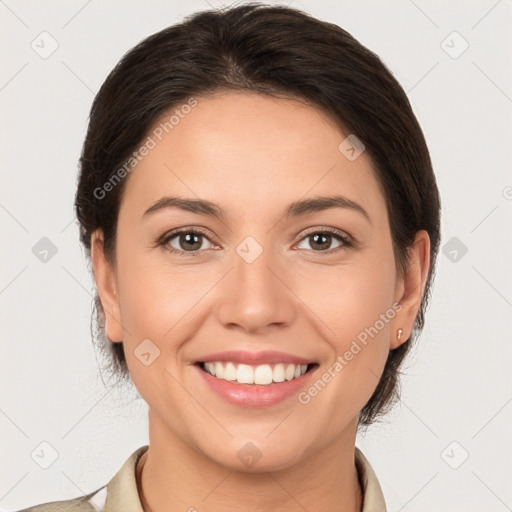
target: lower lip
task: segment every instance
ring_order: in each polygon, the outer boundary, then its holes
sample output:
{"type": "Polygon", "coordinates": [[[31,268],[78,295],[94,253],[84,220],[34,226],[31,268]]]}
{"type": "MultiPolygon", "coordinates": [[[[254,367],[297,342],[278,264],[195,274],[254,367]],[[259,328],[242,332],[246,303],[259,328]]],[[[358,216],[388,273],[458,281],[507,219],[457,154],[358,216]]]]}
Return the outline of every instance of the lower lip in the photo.
{"type": "Polygon", "coordinates": [[[235,382],[217,378],[204,371],[196,363],[195,367],[209,387],[220,396],[229,402],[239,406],[246,407],[262,408],[274,405],[298,394],[299,392],[307,383],[317,367],[310,370],[300,377],[280,383],[274,383],[267,385],[260,385],[240,384],[235,382]]]}

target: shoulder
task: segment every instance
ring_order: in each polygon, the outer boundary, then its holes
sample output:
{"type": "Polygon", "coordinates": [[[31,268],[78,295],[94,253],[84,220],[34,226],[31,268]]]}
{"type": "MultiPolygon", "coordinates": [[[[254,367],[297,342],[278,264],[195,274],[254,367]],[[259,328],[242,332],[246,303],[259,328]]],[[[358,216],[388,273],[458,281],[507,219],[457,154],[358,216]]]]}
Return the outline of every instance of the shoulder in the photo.
{"type": "Polygon", "coordinates": [[[125,510],[135,510],[142,511],[142,507],[139,500],[136,477],[136,465],[139,459],[147,450],[149,446],[144,445],[133,452],[124,463],[115,475],[107,484],[88,494],[76,498],[39,504],[31,507],[16,511],[17,512],[100,512],[106,510],[113,510],[119,512],[125,510]]]}
{"type": "Polygon", "coordinates": [[[105,486],[91,493],[72,499],[58,501],[54,501],[29,507],[18,511],[19,512],[80,512],[97,512],[99,507],[97,502],[102,500],[102,496],[106,488],[105,486]]]}

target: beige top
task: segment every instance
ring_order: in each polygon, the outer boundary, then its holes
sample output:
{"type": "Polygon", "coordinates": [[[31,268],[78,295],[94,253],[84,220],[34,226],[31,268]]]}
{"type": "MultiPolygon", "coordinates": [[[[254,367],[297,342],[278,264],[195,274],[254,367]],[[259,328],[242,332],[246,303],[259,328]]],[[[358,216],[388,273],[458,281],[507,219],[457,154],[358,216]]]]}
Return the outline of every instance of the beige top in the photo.
{"type": "MultiPolygon", "coordinates": [[[[143,512],[137,489],[136,468],[138,460],[148,450],[148,444],[137,449],[125,462],[108,484],[91,493],[74,499],[45,503],[21,510],[19,512],[119,512],[143,512]]],[[[356,466],[363,490],[363,507],[362,512],[386,512],[385,500],[378,480],[370,464],[360,450],[356,446],[355,451],[355,458],[356,466]]]]}

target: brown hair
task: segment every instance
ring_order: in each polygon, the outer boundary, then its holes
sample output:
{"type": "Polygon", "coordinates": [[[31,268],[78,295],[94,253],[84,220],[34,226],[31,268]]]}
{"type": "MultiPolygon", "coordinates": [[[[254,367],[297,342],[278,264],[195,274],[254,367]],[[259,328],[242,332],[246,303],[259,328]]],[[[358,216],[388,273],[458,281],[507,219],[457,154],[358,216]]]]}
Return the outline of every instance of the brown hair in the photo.
{"type": "MultiPolygon", "coordinates": [[[[98,228],[103,231],[105,252],[110,263],[115,264],[116,225],[126,178],[104,194],[97,193],[129,159],[157,120],[172,109],[192,98],[227,90],[240,90],[302,99],[329,114],[346,134],[355,134],[365,144],[386,199],[394,251],[397,267],[403,271],[407,263],[407,251],[418,230],[425,229],[431,240],[431,264],[422,302],[411,337],[399,347],[390,351],[382,376],[371,398],[361,411],[359,424],[367,426],[391,407],[398,397],[399,367],[423,325],[440,237],[440,200],[428,150],[423,134],[403,89],[378,56],[337,25],[319,20],[304,12],[287,7],[253,3],[224,9],[202,11],[145,39],[126,54],[108,76],[94,100],[80,162],[81,167],[75,201],[76,214],[80,224],[80,239],[90,259],[91,235],[98,228]]],[[[95,299],[96,322],[92,334],[100,349],[108,355],[108,368],[114,376],[130,379],[122,343],[111,343],[104,334],[104,313],[97,293],[95,299]]]]}

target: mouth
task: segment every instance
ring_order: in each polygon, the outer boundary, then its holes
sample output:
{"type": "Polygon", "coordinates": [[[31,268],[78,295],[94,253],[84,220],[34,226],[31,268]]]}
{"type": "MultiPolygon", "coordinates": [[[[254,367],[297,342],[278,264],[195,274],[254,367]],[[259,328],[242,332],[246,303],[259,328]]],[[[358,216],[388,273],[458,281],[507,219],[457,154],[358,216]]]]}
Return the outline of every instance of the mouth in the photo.
{"type": "Polygon", "coordinates": [[[235,384],[258,386],[267,386],[275,384],[283,383],[299,379],[306,374],[315,370],[319,365],[315,363],[300,364],[280,362],[268,364],[255,365],[240,363],[233,361],[199,361],[194,363],[204,372],[217,379],[231,382],[235,384]]]}
{"type": "Polygon", "coordinates": [[[257,352],[234,350],[229,350],[201,356],[192,364],[203,379],[199,379],[212,391],[226,401],[239,407],[248,408],[264,408],[273,406],[291,399],[313,379],[316,371],[320,367],[319,363],[300,356],[289,353],[270,350],[257,352]]]}

